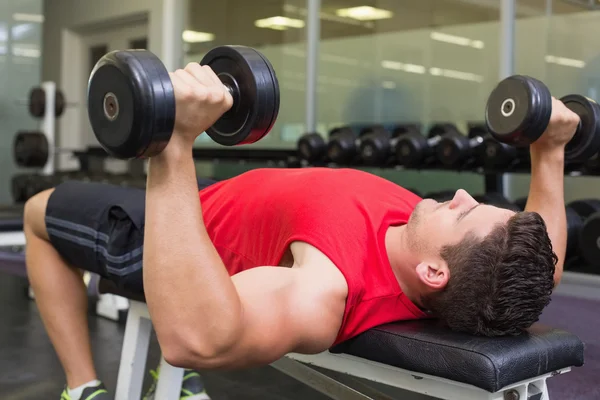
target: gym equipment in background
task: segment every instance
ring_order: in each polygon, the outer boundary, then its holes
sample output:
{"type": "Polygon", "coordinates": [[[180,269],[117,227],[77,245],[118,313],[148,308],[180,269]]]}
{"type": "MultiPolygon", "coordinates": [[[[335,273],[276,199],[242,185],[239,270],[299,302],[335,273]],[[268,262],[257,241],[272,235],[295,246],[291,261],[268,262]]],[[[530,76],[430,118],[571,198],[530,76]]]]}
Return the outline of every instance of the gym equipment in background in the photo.
{"type": "Polygon", "coordinates": [[[298,140],[297,145],[298,152],[300,159],[307,161],[309,163],[316,163],[325,161],[327,153],[327,144],[322,135],[316,132],[303,134],[298,140]]]}
{"type": "Polygon", "coordinates": [[[429,131],[427,139],[424,135],[417,132],[409,132],[399,137],[396,147],[396,158],[399,164],[408,168],[417,168],[429,166],[435,164],[437,160],[435,156],[435,151],[443,136],[448,135],[461,135],[455,125],[447,123],[439,123],[432,126],[429,131]]]}
{"type": "Polygon", "coordinates": [[[341,165],[348,165],[360,163],[358,151],[361,135],[365,133],[365,130],[354,126],[341,126],[331,130],[327,147],[327,158],[332,162],[341,165]]]}
{"type": "Polygon", "coordinates": [[[485,126],[481,124],[471,124],[469,127],[468,135],[457,135],[453,132],[449,132],[443,135],[439,143],[436,148],[436,152],[437,158],[442,165],[449,169],[460,169],[480,166],[481,162],[481,150],[485,137],[489,135],[485,126]]]}
{"type": "Polygon", "coordinates": [[[375,125],[367,130],[362,137],[360,143],[360,157],[366,165],[375,166],[386,166],[395,163],[396,147],[401,136],[409,133],[421,135],[421,129],[420,124],[399,124],[391,130],[382,125],[375,125]]]}
{"type": "MultiPolygon", "coordinates": [[[[28,108],[31,115],[36,118],[40,118],[44,117],[47,105],[46,104],[46,93],[43,87],[34,87],[29,91],[28,102],[28,108]]],[[[61,117],[67,104],[63,92],[57,88],[55,92],[54,116],[57,118],[61,117]]]]}
{"type": "MultiPolygon", "coordinates": [[[[154,156],[160,153],[167,145],[173,132],[176,115],[174,89],[168,72],[159,58],[147,50],[111,51],[98,61],[91,73],[88,90],[88,112],[90,123],[101,146],[112,156],[123,159],[154,156]]],[[[229,146],[253,143],[264,137],[272,128],[278,115],[280,99],[279,86],[273,67],[264,55],[252,48],[243,46],[222,46],[211,49],[199,63],[210,66],[233,98],[233,106],[205,132],[218,144],[229,146]]]]}

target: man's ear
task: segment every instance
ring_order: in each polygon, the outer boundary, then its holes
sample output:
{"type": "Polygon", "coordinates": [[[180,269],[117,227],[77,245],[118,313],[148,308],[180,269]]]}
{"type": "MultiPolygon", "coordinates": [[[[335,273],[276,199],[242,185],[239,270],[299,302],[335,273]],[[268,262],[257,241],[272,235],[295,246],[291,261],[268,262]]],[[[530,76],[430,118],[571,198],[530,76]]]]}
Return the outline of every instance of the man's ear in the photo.
{"type": "Polygon", "coordinates": [[[417,265],[416,270],[418,276],[422,283],[434,290],[441,290],[447,285],[449,278],[449,269],[446,263],[421,262],[417,265]]]}

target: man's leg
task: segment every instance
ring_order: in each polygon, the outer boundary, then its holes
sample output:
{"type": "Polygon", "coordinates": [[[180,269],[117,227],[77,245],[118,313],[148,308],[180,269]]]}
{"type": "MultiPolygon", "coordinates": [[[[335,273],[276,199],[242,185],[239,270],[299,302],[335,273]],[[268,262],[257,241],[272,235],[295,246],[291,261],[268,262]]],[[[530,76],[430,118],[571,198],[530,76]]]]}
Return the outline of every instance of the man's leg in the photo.
{"type": "Polygon", "coordinates": [[[53,189],[39,193],[26,203],[24,214],[24,230],[26,238],[26,256],[27,272],[44,325],[65,372],[68,388],[74,388],[97,379],[92,357],[87,318],[87,295],[81,272],[66,263],[50,242],[45,221],[46,208],[53,189]]]}

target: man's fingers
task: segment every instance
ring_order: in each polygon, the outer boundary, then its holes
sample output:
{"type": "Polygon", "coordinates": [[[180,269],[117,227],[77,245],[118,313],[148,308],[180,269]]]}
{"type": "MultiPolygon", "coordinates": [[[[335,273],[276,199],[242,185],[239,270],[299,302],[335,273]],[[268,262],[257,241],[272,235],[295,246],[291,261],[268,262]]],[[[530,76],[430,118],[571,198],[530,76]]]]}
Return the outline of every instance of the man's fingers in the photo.
{"type": "Polygon", "coordinates": [[[208,75],[205,69],[197,63],[189,63],[184,70],[192,76],[199,82],[203,85],[208,87],[216,85],[215,84],[212,77],[208,75]]]}
{"type": "Polygon", "coordinates": [[[212,79],[216,86],[217,85],[223,85],[221,81],[211,67],[207,65],[205,65],[201,67],[208,76],[212,79]]]}

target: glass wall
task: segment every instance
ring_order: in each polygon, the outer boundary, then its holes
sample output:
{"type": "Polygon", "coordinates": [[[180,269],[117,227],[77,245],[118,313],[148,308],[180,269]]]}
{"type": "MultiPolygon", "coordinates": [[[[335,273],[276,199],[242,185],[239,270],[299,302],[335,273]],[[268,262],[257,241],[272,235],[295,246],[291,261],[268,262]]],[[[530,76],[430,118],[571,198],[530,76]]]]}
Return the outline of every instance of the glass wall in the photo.
{"type": "MultiPolygon", "coordinates": [[[[186,15],[185,30],[182,36],[184,43],[184,62],[199,61],[206,52],[216,46],[233,44],[250,46],[262,52],[271,62],[277,74],[281,93],[281,106],[277,122],[269,135],[256,144],[261,148],[284,147],[294,147],[296,138],[304,131],[306,86],[305,79],[306,51],[305,47],[306,27],[306,0],[223,0],[219,1],[205,0],[190,1],[186,15]]],[[[198,140],[198,146],[218,146],[206,135],[201,135],[198,140]]]]}
{"type": "MultiPolygon", "coordinates": [[[[541,80],[548,86],[553,96],[559,98],[568,94],[582,94],[600,102],[600,49],[596,39],[600,34],[600,4],[593,5],[587,0],[517,0],[517,17],[515,27],[515,73],[529,75],[541,80]]],[[[578,198],[589,197],[600,198],[600,186],[597,182],[597,177],[587,176],[585,177],[568,177],[565,181],[565,200],[570,201],[578,198]]],[[[530,176],[526,174],[512,176],[508,189],[512,197],[525,196],[528,191],[530,176]]]]}
{"type": "Polygon", "coordinates": [[[0,89],[0,135],[0,186],[6,189],[0,191],[0,204],[11,203],[10,180],[12,176],[17,171],[12,154],[12,143],[15,133],[19,130],[38,129],[40,123],[29,115],[27,106],[24,102],[32,86],[40,84],[41,68],[40,60],[43,17],[42,12],[42,0],[5,0],[0,3],[0,89]]]}
{"type": "Polygon", "coordinates": [[[321,14],[321,35],[319,69],[318,103],[319,129],[322,134],[338,124],[358,124],[415,122],[421,124],[425,130],[432,122],[453,122],[465,131],[467,122],[482,121],[487,96],[498,80],[499,26],[500,2],[479,2],[452,0],[323,0],[321,14]]]}
{"type": "Polygon", "coordinates": [[[572,93],[581,93],[599,100],[598,93],[600,89],[600,49],[594,39],[600,32],[600,11],[589,8],[589,1],[581,1],[517,0],[518,11],[515,29],[515,72],[532,76],[544,81],[556,97],[572,93]]]}

